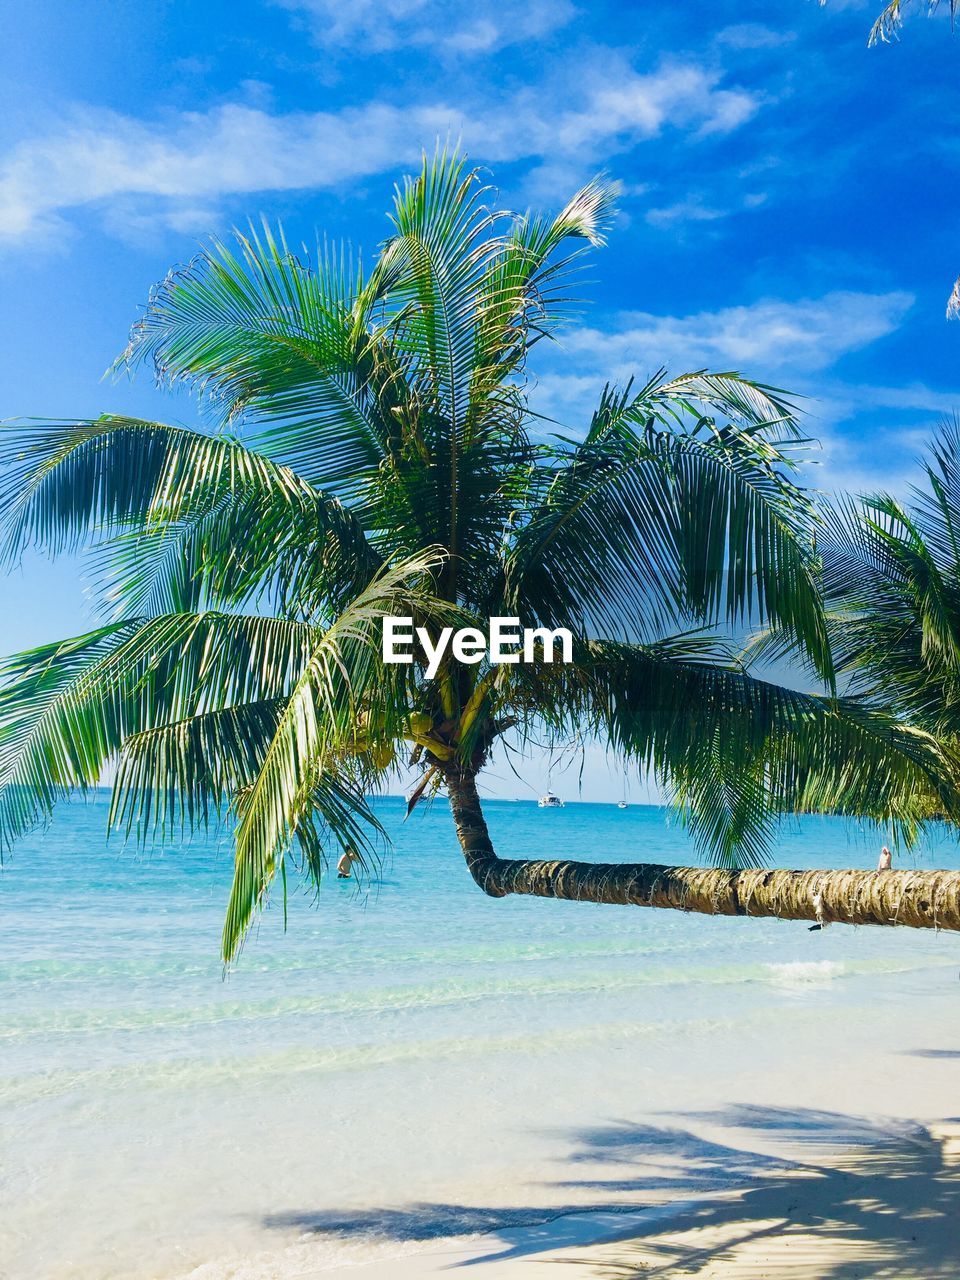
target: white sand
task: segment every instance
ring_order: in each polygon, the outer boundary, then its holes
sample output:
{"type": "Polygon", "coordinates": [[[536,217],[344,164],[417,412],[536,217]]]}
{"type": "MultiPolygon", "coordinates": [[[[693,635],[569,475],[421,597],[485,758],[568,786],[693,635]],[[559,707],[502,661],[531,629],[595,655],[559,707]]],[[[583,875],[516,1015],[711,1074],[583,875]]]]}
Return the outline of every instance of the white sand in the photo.
{"type": "MultiPolygon", "coordinates": [[[[250,1075],[213,1063],[154,1064],[140,1052],[128,1071],[90,1072],[59,1095],[41,1075],[1,1110],[0,1277],[15,1280],[399,1280],[462,1275],[464,1280],[676,1276],[824,1280],[960,1278],[960,954],[955,936],[931,939],[928,968],[894,967],[917,942],[883,938],[892,967],[863,973],[861,945],[874,946],[866,931],[792,937],[782,929],[749,983],[679,983],[660,992],[595,989],[594,1007],[575,1006],[576,1021],[564,1027],[554,1003],[525,1038],[516,1020],[505,1040],[478,1033],[506,1016],[502,1003],[471,1005],[471,1034],[452,1046],[428,1037],[424,1052],[390,1061],[390,1022],[383,1024],[374,1063],[323,1069],[326,1044],[313,1057],[300,1042],[268,1079],[259,1057],[250,1075]]],[[[527,1001],[521,1014],[533,1025],[541,1009],[527,1001]]]]}
{"type": "Polygon", "coordinates": [[[380,1262],[302,1275],[373,1280],[408,1280],[461,1274],[474,1280],[585,1280],[640,1280],[655,1276],[701,1277],[705,1280],[852,1280],[879,1277],[956,1280],[960,1273],[960,1035],[955,1025],[934,1037],[955,1046],[908,1054],[898,1047],[877,1061],[872,1074],[854,1073],[840,1061],[809,1083],[804,1102],[778,1108],[740,1104],[721,1116],[666,1117],[612,1148],[612,1159],[589,1166],[601,1200],[605,1186],[628,1187],[637,1209],[577,1213],[380,1262]],[[861,1096],[861,1108],[836,1113],[825,1105],[830,1097],[848,1097],[852,1087],[861,1096]],[[821,1108],[810,1106],[812,1094],[823,1099],[821,1108]]]}

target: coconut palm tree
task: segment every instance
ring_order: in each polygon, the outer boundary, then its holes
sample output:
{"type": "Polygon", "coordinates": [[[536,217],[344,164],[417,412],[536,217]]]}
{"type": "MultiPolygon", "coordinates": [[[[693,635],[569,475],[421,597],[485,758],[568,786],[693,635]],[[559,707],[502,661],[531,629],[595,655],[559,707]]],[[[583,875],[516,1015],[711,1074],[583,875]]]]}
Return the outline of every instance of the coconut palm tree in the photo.
{"type": "MultiPolygon", "coordinates": [[[[229,811],[235,819],[235,872],[223,938],[230,959],[273,882],[294,866],[319,884],[328,850],[346,846],[371,857],[379,828],[365,797],[407,761],[419,772],[410,803],[445,788],[469,872],[490,895],[519,892],[738,913],[891,921],[890,905],[842,887],[738,869],[760,862],[778,812],[817,807],[889,819],[908,836],[925,809],[955,810],[946,759],[935,738],[858,699],[837,697],[813,550],[814,505],[789,474],[800,429],[785,395],[733,373],[696,372],[607,389],[576,437],[559,435],[531,409],[528,355],[556,334],[582,250],[601,241],[614,193],[603,180],[589,184],[553,219],[500,212],[462,156],[439,154],[396,192],[390,236],[368,275],[342,250],[322,249],[312,265],[269,230],[217,244],[155,289],[121,362],[152,365],[160,385],[195,388],[216,425],[204,431],[112,416],[90,421],[21,424],[8,433],[0,510],[10,555],[35,544],[57,552],[89,543],[104,622],[90,633],[9,659],[0,700],[0,837],[6,843],[46,816],[60,795],[94,786],[110,758],[118,760],[110,820],[141,839],[198,825],[229,811]],[[503,861],[495,855],[483,817],[476,778],[503,739],[557,743],[597,738],[625,758],[652,767],[683,809],[714,870],[503,861]],[[384,664],[380,646],[384,617],[410,616],[434,638],[440,627],[515,616],[523,627],[569,628],[575,640],[570,664],[445,661],[431,679],[421,650],[410,665],[384,664]],[[820,696],[794,692],[746,675],[721,636],[758,617],[787,634],[826,687],[820,696]]],[[[916,893],[900,915],[922,925],[960,915],[960,890],[940,881],[916,893]]]]}

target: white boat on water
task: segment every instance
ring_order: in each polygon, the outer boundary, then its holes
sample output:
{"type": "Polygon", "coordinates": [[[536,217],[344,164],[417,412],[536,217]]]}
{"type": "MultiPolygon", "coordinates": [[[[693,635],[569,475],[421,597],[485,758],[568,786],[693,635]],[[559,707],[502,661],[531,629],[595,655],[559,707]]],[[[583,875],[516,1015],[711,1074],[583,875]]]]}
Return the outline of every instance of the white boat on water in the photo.
{"type": "Polygon", "coordinates": [[[564,807],[563,801],[551,791],[549,791],[538,799],[538,808],[560,808],[564,807]]]}
{"type": "Polygon", "coordinates": [[[617,808],[620,810],[624,810],[628,808],[628,804],[626,800],[622,800],[617,803],[617,808]]]}

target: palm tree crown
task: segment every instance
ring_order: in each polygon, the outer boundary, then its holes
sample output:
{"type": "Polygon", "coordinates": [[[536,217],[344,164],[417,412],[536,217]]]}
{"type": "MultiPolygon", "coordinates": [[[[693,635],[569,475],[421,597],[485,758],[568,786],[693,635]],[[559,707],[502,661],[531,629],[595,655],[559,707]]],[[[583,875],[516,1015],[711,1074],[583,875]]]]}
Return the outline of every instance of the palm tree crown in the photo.
{"type": "Polygon", "coordinates": [[[1,509],[9,555],[36,544],[54,551],[91,543],[105,620],[91,633],[8,659],[0,702],[0,838],[6,843],[46,815],[61,794],[95,786],[107,760],[119,759],[111,819],[139,837],[200,824],[228,809],[235,817],[236,871],[224,933],[224,956],[232,956],[271,883],[292,861],[318,883],[330,844],[368,852],[378,824],[364,797],[408,757],[420,772],[413,799],[446,786],[468,863],[479,880],[488,853],[473,780],[502,734],[555,743],[594,736],[655,771],[683,806],[703,850],[728,867],[760,860],[773,816],[782,809],[835,808],[893,819],[909,831],[921,802],[942,789],[942,758],[934,738],[904,728],[879,708],[834,696],[828,628],[818,590],[814,504],[789,476],[791,446],[801,441],[794,408],[783,394],[732,373],[697,372],[608,389],[574,439],[552,434],[529,406],[527,360],[537,343],[555,336],[582,250],[601,243],[615,193],[603,180],[588,184],[555,219],[500,212],[461,155],[439,154],[396,191],[392,232],[368,275],[342,250],[321,249],[312,265],[268,230],[216,245],[155,289],[122,361],[152,365],[159,383],[194,388],[219,424],[210,432],[110,416],[87,422],[23,423],[8,436],[1,509]],[[432,680],[423,665],[385,666],[379,653],[383,617],[398,613],[428,628],[505,616],[574,633],[571,665],[466,665],[448,657],[432,680]],[[790,637],[827,689],[820,697],[751,679],[716,634],[761,617],[790,637]]]}

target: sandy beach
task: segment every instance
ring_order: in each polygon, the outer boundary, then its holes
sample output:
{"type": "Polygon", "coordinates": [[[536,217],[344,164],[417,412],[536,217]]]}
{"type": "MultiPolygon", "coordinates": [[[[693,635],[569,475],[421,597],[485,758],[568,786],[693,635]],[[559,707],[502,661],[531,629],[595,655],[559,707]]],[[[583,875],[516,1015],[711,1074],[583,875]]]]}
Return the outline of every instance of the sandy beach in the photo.
{"type": "MultiPolygon", "coordinates": [[[[304,1215],[285,1253],[238,1262],[237,1280],[351,1276],[355,1280],[429,1280],[461,1274],[481,1280],[639,1280],[654,1276],[687,1276],[710,1280],[862,1280],[874,1277],[954,1280],[960,1267],[960,1117],[957,1106],[960,1035],[940,993],[914,990],[895,1013],[881,1002],[875,1028],[831,1017],[817,1040],[802,1030],[784,1028],[760,1065],[738,1058],[735,1038],[717,1035],[711,1052],[696,1044],[697,1063],[680,1065],[658,1096],[690,1099],[687,1109],[643,1111],[641,1103],[632,1120],[604,1120],[580,1129],[551,1181],[529,1186],[529,1208],[516,1206],[516,1186],[502,1190],[515,1207],[504,1217],[527,1220],[433,1244],[425,1237],[446,1217],[497,1215],[496,1208],[409,1201],[354,1215],[304,1215]],[[311,1265],[311,1251],[325,1242],[348,1239],[361,1224],[379,1240],[384,1256],[343,1266],[311,1265]]],[[[592,1112],[609,1115],[600,1078],[592,1112]]],[[[816,985],[796,994],[798,1006],[817,997],[816,985]]]]}
{"type": "MultiPolygon", "coordinates": [[[[588,1210],[409,1257],[321,1273],[365,1280],[418,1280],[463,1272],[480,1280],[542,1280],[551,1275],[577,1280],[623,1280],[682,1275],[712,1280],[796,1280],[801,1278],[956,1277],[960,1263],[960,1120],[925,1121],[900,1115],[846,1115],[804,1108],[778,1110],[744,1105],[719,1115],[621,1135],[627,1154],[610,1170],[629,1180],[650,1208],[617,1213],[588,1210]],[[713,1180],[729,1182],[724,1189],[704,1190],[713,1180]]],[[[948,1108],[947,1083],[931,1071],[928,1081],[948,1108]]],[[[946,1050],[927,1059],[956,1065],[960,1051],[946,1050]]]]}
{"type": "MultiPolygon", "coordinates": [[[[98,806],[68,810],[55,841],[37,836],[40,884],[24,858],[5,872],[10,915],[0,960],[5,1010],[0,1045],[0,1271],[13,1280],[416,1280],[461,1274],[482,1280],[677,1275],[780,1278],[956,1277],[960,1134],[960,954],[954,934],[834,927],[812,934],[800,923],[700,919],[675,913],[485,898],[455,868],[446,816],[439,808],[405,825],[401,800],[381,803],[400,845],[375,895],[339,884],[320,909],[294,899],[289,933],[271,916],[226,983],[214,958],[228,860],[203,840],[171,857],[122,862],[97,842],[98,806]]],[[[625,856],[636,846],[682,858],[682,835],[655,809],[583,805],[562,810],[551,828],[625,856]]],[[[790,863],[867,861],[873,849],[840,820],[805,819],[784,841],[790,863]]],[[[535,848],[546,822],[534,805],[491,805],[492,817],[517,849],[535,848]]],[[[957,846],[946,842],[923,855],[952,863],[957,846]]]]}
{"type": "MultiPolygon", "coordinates": [[[[807,1277],[858,1280],[870,1277],[954,1278],[960,1263],[960,1119],[925,1121],[893,1114],[841,1114],[807,1108],[774,1108],[744,1105],[722,1113],[610,1133],[611,1143],[621,1150],[606,1164],[598,1157],[600,1179],[630,1187],[630,1199],[649,1207],[583,1210],[366,1263],[316,1270],[307,1262],[309,1234],[279,1263],[266,1257],[239,1265],[237,1276],[352,1278],[356,1280],[429,1280],[461,1274],[481,1280],[543,1280],[552,1275],[577,1280],[638,1280],[653,1276],[687,1276],[710,1280],[800,1280],[807,1277]]],[[[949,1107],[952,1082],[936,1070],[916,1073],[943,1105],[949,1107]]],[[[945,1051],[926,1060],[957,1063],[960,1051],[945,1051]]],[[[429,1213],[433,1206],[407,1206],[406,1214],[429,1213]]],[[[205,1269],[189,1273],[200,1280],[205,1269]]]]}

